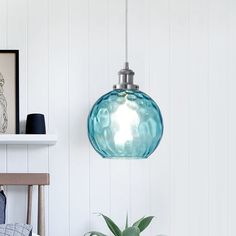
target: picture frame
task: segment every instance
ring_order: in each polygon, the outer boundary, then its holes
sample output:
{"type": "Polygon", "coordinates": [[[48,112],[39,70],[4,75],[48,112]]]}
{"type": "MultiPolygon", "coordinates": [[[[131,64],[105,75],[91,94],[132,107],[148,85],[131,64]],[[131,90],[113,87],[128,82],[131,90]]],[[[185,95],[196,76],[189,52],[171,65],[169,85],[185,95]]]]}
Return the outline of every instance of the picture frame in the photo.
{"type": "Polygon", "coordinates": [[[20,134],[19,119],[19,50],[0,50],[0,134],[20,134]]]}

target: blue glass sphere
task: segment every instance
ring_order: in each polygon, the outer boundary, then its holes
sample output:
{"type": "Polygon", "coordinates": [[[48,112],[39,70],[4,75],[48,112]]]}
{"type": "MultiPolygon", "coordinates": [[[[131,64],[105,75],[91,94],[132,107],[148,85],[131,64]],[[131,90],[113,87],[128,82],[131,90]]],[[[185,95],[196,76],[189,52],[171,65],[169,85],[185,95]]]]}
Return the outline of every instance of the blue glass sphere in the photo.
{"type": "Polygon", "coordinates": [[[104,95],[94,104],[88,117],[88,134],[90,142],[96,151],[104,158],[126,158],[139,159],[146,158],[154,152],[160,141],[163,133],[163,123],[160,110],[156,103],[146,94],[138,90],[122,90],[114,90],[104,95]]]}

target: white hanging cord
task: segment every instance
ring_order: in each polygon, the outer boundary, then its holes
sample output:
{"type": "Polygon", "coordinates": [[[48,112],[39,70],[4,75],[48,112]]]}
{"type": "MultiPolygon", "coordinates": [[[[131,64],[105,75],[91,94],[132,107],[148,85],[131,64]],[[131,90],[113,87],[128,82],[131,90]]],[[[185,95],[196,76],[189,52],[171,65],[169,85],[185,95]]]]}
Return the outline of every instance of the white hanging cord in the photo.
{"type": "Polygon", "coordinates": [[[128,0],[125,0],[125,67],[129,66],[128,65],[128,0]]]}

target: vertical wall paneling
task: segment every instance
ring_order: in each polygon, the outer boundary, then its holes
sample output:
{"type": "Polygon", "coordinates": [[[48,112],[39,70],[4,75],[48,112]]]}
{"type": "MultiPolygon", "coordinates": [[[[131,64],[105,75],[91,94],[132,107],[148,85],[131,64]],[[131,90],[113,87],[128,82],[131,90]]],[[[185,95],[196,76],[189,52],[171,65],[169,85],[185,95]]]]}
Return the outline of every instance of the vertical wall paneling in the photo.
{"type": "Polygon", "coordinates": [[[0,0],[0,29],[1,33],[0,38],[0,48],[2,49],[6,48],[7,44],[7,14],[7,0],[0,0]]]}
{"type": "Polygon", "coordinates": [[[0,171],[3,172],[1,173],[6,172],[6,161],[7,163],[6,154],[6,145],[1,145],[0,150],[0,171]]]}
{"type": "Polygon", "coordinates": [[[90,175],[90,170],[89,166],[90,162],[89,151],[89,145],[87,137],[87,118],[89,107],[89,88],[88,67],[89,69],[88,60],[88,48],[89,44],[88,40],[89,28],[89,1],[85,0],[71,0],[69,12],[70,16],[69,20],[70,24],[69,33],[69,89],[69,113],[71,114],[69,118],[69,122],[70,158],[70,236],[77,236],[78,232],[83,233],[88,232],[90,224],[89,220],[91,216],[90,209],[90,199],[89,195],[90,191],[89,185],[90,175]]]}
{"type": "MultiPolygon", "coordinates": [[[[28,113],[41,113],[45,115],[46,126],[47,132],[51,133],[47,126],[48,108],[48,5],[47,0],[40,1],[35,0],[31,1],[28,1],[28,32],[27,37],[28,45],[27,70],[28,84],[27,88],[28,96],[28,113]]],[[[48,172],[48,146],[28,145],[28,172],[48,172]]],[[[33,194],[33,220],[32,222],[36,232],[37,220],[37,190],[35,187],[33,194]]],[[[46,222],[48,222],[48,216],[46,216],[46,222]]],[[[46,203],[48,202],[46,197],[46,203]]]]}
{"type": "MultiPolygon", "coordinates": [[[[7,35],[7,1],[5,0],[1,0],[0,3],[0,33],[1,31],[0,38],[0,49],[5,49],[7,45],[6,43],[7,35]]],[[[6,170],[6,145],[0,145],[0,170],[1,172],[5,172],[6,170]]]]}
{"type": "MultiPolygon", "coordinates": [[[[125,37],[125,31],[124,24],[125,16],[124,12],[125,6],[125,1],[119,1],[113,0],[108,2],[109,6],[108,25],[108,74],[109,84],[107,90],[112,90],[112,85],[117,83],[118,79],[118,71],[122,68],[124,61],[124,51],[125,47],[124,43],[125,37]]],[[[130,169],[130,162],[126,160],[122,161],[111,161],[110,164],[111,169],[110,172],[111,175],[110,180],[110,214],[112,218],[116,221],[119,226],[124,227],[124,223],[125,219],[127,213],[130,213],[130,183],[129,179],[130,175],[129,173],[130,169]],[[117,204],[119,201],[119,208],[117,208],[117,204]]]]}
{"type": "Polygon", "coordinates": [[[210,178],[209,182],[210,186],[209,207],[210,213],[209,211],[210,220],[209,225],[210,235],[218,236],[223,234],[227,235],[228,231],[228,209],[227,205],[228,197],[228,185],[227,181],[228,169],[228,152],[227,123],[228,119],[227,104],[228,91],[227,88],[229,79],[228,64],[228,54],[229,50],[228,48],[229,40],[228,36],[229,32],[229,1],[222,1],[218,0],[216,1],[210,1],[209,22],[210,31],[209,36],[209,58],[210,62],[209,81],[210,86],[209,87],[209,130],[210,138],[209,143],[210,165],[210,178]]]}
{"type": "Polygon", "coordinates": [[[144,91],[147,86],[147,81],[145,77],[145,70],[146,62],[145,64],[146,56],[146,42],[148,29],[147,28],[147,9],[148,1],[136,0],[129,0],[128,3],[128,47],[129,45],[128,51],[129,55],[128,55],[130,63],[130,67],[134,70],[135,74],[135,79],[136,83],[140,85],[140,89],[144,91]]]}
{"type": "MultiPolygon", "coordinates": [[[[26,112],[27,108],[27,95],[26,91],[27,79],[27,18],[28,12],[27,5],[27,1],[20,1],[8,0],[8,16],[7,23],[8,21],[7,38],[7,48],[12,49],[20,49],[20,76],[21,80],[20,87],[20,117],[25,117],[26,112]]],[[[8,196],[8,222],[25,222],[26,220],[25,205],[26,207],[26,195],[24,187],[9,187],[7,192],[8,196]],[[18,199],[18,202],[14,201],[14,199],[18,199]],[[14,211],[17,207],[18,211],[14,211]]],[[[7,146],[7,172],[27,172],[27,150],[26,145],[19,146],[15,145],[7,146]]]]}
{"type": "Polygon", "coordinates": [[[150,167],[150,214],[156,216],[151,226],[152,230],[150,234],[151,235],[161,234],[170,235],[170,225],[171,211],[170,198],[171,194],[170,189],[170,136],[170,94],[169,71],[170,51],[169,46],[170,42],[169,21],[169,1],[160,1],[150,0],[149,7],[149,41],[147,50],[149,51],[149,74],[148,72],[149,87],[148,91],[154,100],[156,101],[160,108],[163,116],[164,126],[164,135],[158,148],[151,157],[149,161],[150,167]],[[164,204],[166,208],[162,208],[164,204]]]}
{"type": "Polygon", "coordinates": [[[69,30],[68,23],[69,17],[68,15],[69,11],[68,9],[69,1],[65,0],[57,0],[55,1],[50,1],[49,6],[49,63],[50,67],[49,72],[50,88],[52,92],[49,105],[54,110],[50,110],[49,119],[49,127],[55,127],[55,131],[58,136],[58,140],[57,145],[50,150],[49,165],[49,169],[51,176],[51,184],[49,190],[49,235],[69,235],[69,163],[70,159],[69,150],[69,109],[68,105],[69,93],[69,75],[68,70],[69,58],[68,54],[69,44],[69,38],[68,34],[69,30]],[[61,223],[63,219],[63,224],[61,223]]]}
{"type": "Polygon", "coordinates": [[[228,85],[228,122],[227,120],[228,125],[227,129],[228,133],[228,158],[229,158],[228,162],[229,166],[228,173],[228,205],[227,207],[229,211],[228,213],[229,218],[228,225],[228,235],[230,236],[236,234],[236,227],[235,223],[236,213],[236,204],[235,200],[236,196],[235,179],[235,174],[236,162],[235,158],[236,152],[236,147],[235,143],[236,137],[236,124],[235,122],[236,118],[235,97],[234,99],[236,83],[235,79],[236,69],[235,65],[236,57],[236,49],[235,45],[236,37],[236,14],[235,16],[236,8],[236,2],[231,0],[229,7],[229,24],[230,28],[229,41],[229,75],[228,80],[229,78],[228,85]]]}
{"type": "MultiPolygon", "coordinates": [[[[7,45],[7,7],[7,1],[5,0],[1,0],[0,3],[0,41],[0,49],[6,49],[7,45]]],[[[6,172],[7,170],[7,146],[5,145],[0,145],[0,172],[6,172]]],[[[8,216],[8,213],[7,214],[8,216]]]]}
{"type": "Polygon", "coordinates": [[[7,0],[7,15],[8,13],[7,22],[7,31],[6,40],[7,38],[6,47],[8,49],[19,49],[19,73],[20,81],[19,86],[20,98],[19,111],[20,109],[21,130],[24,134],[25,126],[25,121],[27,113],[28,106],[27,105],[28,102],[27,97],[27,65],[28,43],[27,39],[28,31],[28,1],[26,0],[19,1],[11,0],[7,0]]]}
{"type": "MultiPolygon", "coordinates": [[[[7,200],[8,198],[7,207],[7,222],[21,222],[25,223],[26,221],[26,189],[28,189],[24,186],[11,186],[7,187],[7,200]]],[[[14,173],[27,172],[27,150],[25,146],[20,147],[17,145],[11,145],[11,147],[8,146],[7,157],[7,171],[11,173],[14,173]]]]}
{"type": "MultiPolygon", "coordinates": [[[[26,0],[19,1],[9,0],[7,2],[7,10],[8,14],[7,21],[7,38],[6,47],[9,49],[19,49],[19,69],[20,67],[19,73],[20,81],[19,85],[20,99],[20,117],[21,121],[25,120],[27,112],[28,107],[27,106],[27,61],[28,43],[27,39],[28,29],[28,4],[26,0]]],[[[24,124],[22,127],[24,132],[24,124]]]]}
{"type": "MultiPolygon", "coordinates": [[[[108,0],[95,1],[97,0],[90,0],[89,13],[89,83],[89,103],[90,101],[89,108],[90,108],[98,98],[110,89],[108,81],[107,53],[108,33],[108,0]]],[[[110,196],[110,168],[109,161],[102,158],[90,147],[91,160],[90,171],[90,199],[91,228],[101,230],[106,233],[107,230],[102,219],[93,213],[103,212],[105,214],[109,214],[110,196]]]]}
{"type": "Polygon", "coordinates": [[[189,104],[188,108],[189,120],[188,130],[189,154],[189,188],[190,193],[189,220],[189,235],[196,236],[202,233],[202,228],[204,228],[204,234],[208,235],[209,211],[208,213],[209,196],[208,187],[209,181],[209,147],[209,131],[208,133],[209,119],[208,111],[209,105],[208,89],[209,83],[208,79],[209,71],[209,54],[208,50],[209,38],[209,20],[208,16],[209,8],[209,1],[197,1],[191,0],[189,3],[189,27],[190,31],[189,40],[189,61],[188,65],[189,69],[188,73],[189,97],[188,95],[189,104]]]}
{"type": "Polygon", "coordinates": [[[171,53],[170,64],[170,78],[171,102],[170,118],[171,134],[171,169],[172,173],[171,200],[172,213],[171,218],[171,235],[180,235],[185,236],[189,235],[189,231],[188,227],[189,223],[189,178],[188,134],[188,95],[189,97],[188,88],[189,81],[188,74],[188,68],[189,32],[189,25],[188,21],[189,17],[189,4],[188,0],[181,0],[179,1],[170,1],[170,46],[171,53]]]}

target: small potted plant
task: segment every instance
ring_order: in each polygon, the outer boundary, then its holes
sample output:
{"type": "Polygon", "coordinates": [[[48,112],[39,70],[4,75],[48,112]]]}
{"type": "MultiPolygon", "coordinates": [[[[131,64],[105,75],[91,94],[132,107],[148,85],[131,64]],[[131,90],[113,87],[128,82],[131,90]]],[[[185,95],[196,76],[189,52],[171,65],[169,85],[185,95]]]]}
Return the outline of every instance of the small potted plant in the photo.
{"type": "MultiPolygon", "coordinates": [[[[129,226],[128,223],[128,216],[126,217],[126,221],[125,228],[123,231],[108,217],[102,214],[98,214],[102,216],[106,223],[109,229],[112,233],[115,236],[140,236],[140,233],[146,229],[149,225],[154,217],[153,216],[143,217],[135,222],[132,226],[129,226]]],[[[83,236],[108,236],[100,232],[94,231],[92,231],[87,233],[83,236]]]]}

